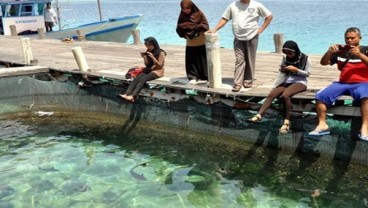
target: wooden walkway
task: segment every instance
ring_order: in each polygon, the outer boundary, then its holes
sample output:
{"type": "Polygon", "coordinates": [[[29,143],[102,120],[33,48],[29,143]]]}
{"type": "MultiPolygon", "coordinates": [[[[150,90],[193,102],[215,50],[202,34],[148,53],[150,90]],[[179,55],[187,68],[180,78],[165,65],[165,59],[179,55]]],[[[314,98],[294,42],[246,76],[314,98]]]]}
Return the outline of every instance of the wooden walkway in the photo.
{"type": "MultiPolygon", "coordinates": [[[[145,50],[145,45],[139,45],[104,42],[83,41],[63,42],[59,40],[47,39],[31,39],[31,46],[34,59],[38,61],[32,65],[46,66],[51,69],[64,72],[80,73],[76,62],[72,53],[72,48],[81,46],[89,66],[92,71],[88,74],[102,77],[115,79],[124,80],[124,75],[130,67],[143,64],[139,52],[145,50]]],[[[269,52],[258,52],[257,56],[256,71],[256,80],[252,89],[242,89],[238,94],[231,91],[233,80],[233,72],[235,59],[234,54],[232,49],[220,49],[223,84],[221,88],[208,88],[206,83],[193,85],[188,84],[186,78],[184,62],[185,54],[185,46],[160,45],[167,53],[165,68],[165,77],[159,79],[151,82],[169,88],[187,90],[196,90],[200,92],[209,93],[234,97],[258,97],[262,98],[266,97],[272,87],[274,81],[278,72],[278,67],[281,61],[282,54],[278,54],[269,52]]],[[[339,72],[335,66],[321,66],[319,63],[321,55],[309,55],[312,62],[312,66],[311,75],[309,79],[308,91],[294,96],[295,99],[306,100],[310,101],[314,99],[315,92],[334,81],[338,80],[339,72]]],[[[20,37],[0,36],[0,44],[2,49],[0,52],[0,61],[8,63],[13,63],[20,64],[24,63],[23,58],[20,37]]]]}

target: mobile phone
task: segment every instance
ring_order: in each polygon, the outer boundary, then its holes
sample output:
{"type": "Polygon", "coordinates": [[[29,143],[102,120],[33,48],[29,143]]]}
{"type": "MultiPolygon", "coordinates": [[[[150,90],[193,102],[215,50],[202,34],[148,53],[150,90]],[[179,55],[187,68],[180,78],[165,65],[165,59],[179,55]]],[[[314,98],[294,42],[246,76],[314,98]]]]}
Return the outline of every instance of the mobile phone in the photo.
{"type": "Polygon", "coordinates": [[[348,51],[353,47],[350,45],[339,45],[338,48],[339,51],[348,51]]]}
{"type": "Polygon", "coordinates": [[[140,52],[141,55],[147,55],[147,52],[140,52]]]}

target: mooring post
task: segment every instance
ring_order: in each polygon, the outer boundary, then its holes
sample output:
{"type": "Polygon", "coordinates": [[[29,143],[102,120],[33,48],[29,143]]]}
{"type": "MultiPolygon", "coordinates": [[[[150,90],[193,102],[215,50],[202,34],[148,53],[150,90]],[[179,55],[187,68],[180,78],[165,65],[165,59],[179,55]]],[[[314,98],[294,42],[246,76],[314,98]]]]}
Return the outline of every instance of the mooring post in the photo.
{"type": "Polygon", "coordinates": [[[32,60],[33,60],[33,55],[32,50],[30,44],[30,38],[21,38],[22,50],[23,52],[24,62],[26,65],[30,65],[32,60]]]}
{"type": "Polygon", "coordinates": [[[15,25],[10,25],[9,28],[10,26],[11,36],[18,36],[17,30],[15,25]]]}
{"type": "Polygon", "coordinates": [[[135,44],[141,44],[140,35],[140,30],[137,29],[133,29],[135,30],[131,30],[133,31],[131,32],[133,37],[134,43],[135,44]]]}
{"type": "Polygon", "coordinates": [[[37,29],[38,33],[38,38],[41,39],[45,39],[45,33],[44,28],[39,28],[37,29]]]}
{"type": "Polygon", "coordinates": [[[212,88],[221,88],[222,86],[222,73],[221,69],[220,50],[219,37],[217,33],[205,33],[206,45],[207,65],[208,73],[209,87],[212,88]]]}
{"type": "Polygon", "coordinates": [[[278,33],[274,34],[274,39],[275,49],[275,53],[280,53],[282,52],[283,40],[283,34],[281,33],[278,33]]]}
{"type": "Polygon", "coordinates": [[[75,58],[78,65],[80,71],[85,72],[91,71],[89,69],[89,68],[88,64],[81,47],[79,46],[77,47],[72,48],[72,50],[74,57],[75,58]]]}
{"type": "Polygon", "coordinates": [[[77,37],[77,41],[78,40],[80,41],[85,40],[85,36],[80,30],[76,30],[77,37]]]}

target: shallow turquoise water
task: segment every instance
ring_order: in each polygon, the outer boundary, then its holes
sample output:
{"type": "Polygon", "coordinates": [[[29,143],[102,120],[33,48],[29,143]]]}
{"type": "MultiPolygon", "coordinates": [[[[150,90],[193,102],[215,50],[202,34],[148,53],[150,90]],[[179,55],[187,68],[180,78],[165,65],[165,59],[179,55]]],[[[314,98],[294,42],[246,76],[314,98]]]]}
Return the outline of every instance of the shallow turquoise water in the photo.
{"type": "Polygon", "coordinates": [[[364,207],[367,201],[367,168],[341,162],[326,161],[312,155],[282,152],[276,149],[264,148],[258,145],[249,145],[243,142],[229,138],[219,138],[176,129],[159,126],[141,121],[132,128],[127,128],[129,121],[124,117],[98,113],[78,112],[77,117],[75,112],[61,111],[43,115],[26,112],[3,116],[0,122],[0,206],[13,207],[263,207],[364,207]],[[311,194],[320,188],[322,194],[312,198],[311,194]]]}

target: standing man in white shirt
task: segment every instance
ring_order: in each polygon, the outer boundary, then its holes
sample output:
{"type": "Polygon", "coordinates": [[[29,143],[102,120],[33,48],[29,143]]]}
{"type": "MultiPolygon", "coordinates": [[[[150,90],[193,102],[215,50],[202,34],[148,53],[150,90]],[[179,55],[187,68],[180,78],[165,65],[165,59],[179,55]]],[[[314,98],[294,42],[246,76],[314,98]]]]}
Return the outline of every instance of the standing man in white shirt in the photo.
{"type": "Polygon", "coordinates": [[[262,4],[254,0],[237,0],[230,4],[223,14],[221,19],[215,28],[209,31],[210,32],[214,33],[225,25],[228,21],[232,20],[232,30],[235,37],[234,40],[234,49],[236,58],[234,74],[234,85],[232,91],[237,92],[241,90],[242,86],[245,88],[251,88],[253,83],[255,72],[256,51],[257,51],[259,35],[263,32],[273,19],[272,13],[262,4]],[[259,27],[258,22],[260,17],[264,18],[263,24],[259,27]]]}
{"type": "Polygon", "coordinates": [[[47,2],[44,11],[44,16],[45,22],[46,32],[51,32],[54,25],[57,24],[57,17],[56,13],[52,7],[51,6],[51,2],[47,2]]]}

